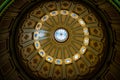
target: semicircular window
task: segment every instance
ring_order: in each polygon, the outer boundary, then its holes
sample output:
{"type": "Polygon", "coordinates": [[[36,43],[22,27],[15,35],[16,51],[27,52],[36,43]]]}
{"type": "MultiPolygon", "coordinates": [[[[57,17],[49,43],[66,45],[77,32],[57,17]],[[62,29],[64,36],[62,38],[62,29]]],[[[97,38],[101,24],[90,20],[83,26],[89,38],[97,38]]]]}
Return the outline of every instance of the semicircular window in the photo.
{"type": "Polygon", "coordinates": [[[106,41],[106,33],[104,29],[105,26],[104,26],[102,22],[91,8],[85,6],[84,4],[80,3],[74,3],[70,1],[62,1],[57,2],[53,1],[50,1],[34,8],[28,13],[23,22],[22,26],[19,27],[19,31],[18,33],[17,31],[19,44],[17,46],[19,50],[17,53],[23,66],[25,69],[30,71],[32,75],[36,76],[38,78],[43,78],[48,79],[46,78],[51,78],[55,80],[60,79],[66,79],[73,80],[86,78],[92,76],[91,74],[95,74],[102,64],[105,53],[106,41]]]}

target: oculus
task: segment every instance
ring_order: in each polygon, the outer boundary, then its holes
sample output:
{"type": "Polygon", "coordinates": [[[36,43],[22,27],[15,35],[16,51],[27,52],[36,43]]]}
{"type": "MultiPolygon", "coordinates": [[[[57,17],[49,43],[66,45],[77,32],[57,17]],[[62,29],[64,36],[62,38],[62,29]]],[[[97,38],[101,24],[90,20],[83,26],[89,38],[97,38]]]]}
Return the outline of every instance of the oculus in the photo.
{"type": "Polygon", "coordinates": [[[55,31],[55,32],[54,36],[56,41],[61,42],[65,42],[68,38],[68,32],[64,29],[60,29],[62,28],[58,29],[55,31]]]}

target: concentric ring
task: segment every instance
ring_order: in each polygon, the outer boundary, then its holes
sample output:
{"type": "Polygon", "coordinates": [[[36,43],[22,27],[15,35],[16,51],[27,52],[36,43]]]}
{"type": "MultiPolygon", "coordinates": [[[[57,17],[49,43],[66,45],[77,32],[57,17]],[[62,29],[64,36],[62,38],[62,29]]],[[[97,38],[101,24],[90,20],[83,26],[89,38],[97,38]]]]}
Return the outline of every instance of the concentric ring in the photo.
{"type": "Polygon", "coordinates": [[[104,55],[104,51],[106,39],[103,34],[107,34],[104,31],[104,26],[101,20],[96,17],[95,13],[92,12],[92,10],[85,6],[81,4],[72,3],[71,1],[62,1],[64,2],[59,1],[58,3],[54,2],[49,1],[51,2],[45,3],[41,7],[39,6],[29,13],[27,18],[24,22],[22,27],[19,28],[21,28],[19,33],[20,37],[18,37],[19,41],[21,41],[18,48],[19,48],[20,53],[19,53],[23,59],[23,63],[29,66],[30,70],[32,71],[36,71],[34,75],[38,76],[39,75],[48,75],[47,77],[54,77],[51,75],[56,75],[57,79],[59,79],[58,75],[55,74],[59,74],[62,78],[63,76],[67,77],[66,76],[71,80],[70,76],[74,77],[76,75],[81,75],[81,76],[93,73],[98,68],[94,68],[94,66],[100,66],[100,64],[104,55]],[[52,69],[56,68],[55,69],[55,70],[52,69]]]}

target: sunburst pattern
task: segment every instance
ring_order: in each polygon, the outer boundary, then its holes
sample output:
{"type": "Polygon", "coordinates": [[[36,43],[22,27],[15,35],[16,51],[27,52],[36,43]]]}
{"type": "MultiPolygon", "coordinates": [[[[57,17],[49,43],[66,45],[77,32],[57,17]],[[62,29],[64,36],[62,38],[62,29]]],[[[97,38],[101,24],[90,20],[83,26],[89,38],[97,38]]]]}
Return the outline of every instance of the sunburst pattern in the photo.
{"type": "Polygon", "coordinates": [[[93,72],[95,69],[91,68],[99,63],[101,63],[101,58],[103,57],[104,53],[105,42],[106,40],[104,36],[103,35],[103,30],[104,32],[102,25],[98,25],[103,23],[101,23],[101,22],[90,9],[89,9],[82,4],[77,4],[70,1],[64,1],[60,2],[51,1],[53,2],[44,3],[44,5],[40,7],[35,8],[31,13],[30,11],[29,17],[25,20],[23,25],[22,27],[22,31],[20,31],[20,37],[18,38],[20,42],[19,47],[20,51],[22,51],[22,52],[18,54],[22,54],[22,58],[23,56],[25,60],[24,62],[25,64],[29,64],[31,71],[35,70],[37,74],[38,72],[40,76],[44,77],[46,74],[48,78],[49,77],[50,77],[56,80],[57,79],[69,79],[73,80],[75,75],[86,75],[93,72]],[[31,51],[32,52],[27,55],[24,53],[29,52],[31,51]],[[43,71],[48,71],[49,72],[46,72],[40,73],[43,69],[43,71]],[[40,59],[35,58],[36,54],[40,59]],[[28,36],[31,35],[32,37],[28,36]],[[26,50],[23,49],[25,48],[26,50]],[[26,61],[27,58],[27,63],[26,61]],[[39,72],[36,71],[41,71],[39,72]]]}
{"type": "MultiPolygon", "coordinates": [[[[71,64],[74,59],[71,57],[75,56],[74,55],[78,58],[80,58],[79,55],[75,55],[75,54],[77,53],[81,54],[80,55],[85,53],[86,50],[88,45],[89,45],[89,31],[84,20],[75,13],[67,11],[68,10],[59,10],[61,11],[57,10],[59,11],[53,11],[49,13],[49,14],[42,17],[35,27],[35,31],[33,37],[35,41],[34,43],[37,50],[42,49],[42,45],[42,42],[43,44],[44,40],[46,40],[50,39],[49,42],[49,44],[43,48],[44,51],[43,54],[47,56],[44,56],[44,57],[48,57],[49,56],[50,57],[45,59],[49,62],[53,62],[51,61],[55,62],[55,64],[61,65],[65,63],[66,64],[71,64]],[[53,56],[49,55],[48,56],[46,55],[49,54],[53,51],[51,50],[50,52],[46,53],[45,52],[47,52],[45,49],[46,47],[50,45],[50,47],[53,46],[57,46],[53,48],[56,48],[61,47],[60,51],[61,52],[57,55],[64,54],[66,50],[62,47],[68,47],[65,45],[64,44],[70,45],[69,47],[75,48],[74,49],[74,53],[72,51],[72,54],[73,56],[68,57],[64,57],[64,60],[61,55],[60,59],[52,57],[57,53],[52,53],[54,54],[53,56]],[[46,24],[51,25],[47,23],[47,19],[48,21],[50,18],[50,23],[53,23],[52,19],[56,20],[54,18],[55,16],[58,20],[59,14],[62,17],[66,17],[65,19],[65,21],[67,17],[69,17],[68,21],[65,22],[67,23],[61,23],[63,24],[62,26],[59,20],[58,23],[54,24],[51,24],[52,27],[55,27],[55,30],[53,30],[53,35],[52,32],[52,28],[51,30],[43,29],[43,27],[50,28],[47,26],[41,26],[46,23],[46,24]],[[79,32],[76,32],[76,34],[72,29],[71,30],[72,26],[70,28],[70,25],[68,23],[69,19],[73,19],[75,22],[73,26],[76,24],[77,24],[79,25],[75,28],[77,28],[81,27],[81,30],[80,28],[79,32]],[[81,44],[76,46],[76,45],[72,44],[76,42],[74,38],[81,38],[77,40],[79,44],[80,41],[81,44]],[[59,43],[59,42],[63,42],[64,43],[59,43]],[[68,40],[68,41],[65,40],[69,39],[68,40]],[[68,37],[70,36],[71,38],[68,37]],[[39,28],[38,26],[39,24],[39,28]],[[74,33],[72,33],[73,31],[74,33]],[[81,39],[81,41],[79,40],[81,39]],[[69,44],[68,42],[69,40],[69,44]],[[54,42],[56,43],[53,43],[54,42]]],[[[45,42],[43,45],[46,44],[45,42]]],[[[77,59],[75,59],[75,60],[79,60],[77,59]]],[[[69,54],[68,52],[67,54],[69,54]]],[[[62,18],[61,19],[62,21],[62,18]]]]}

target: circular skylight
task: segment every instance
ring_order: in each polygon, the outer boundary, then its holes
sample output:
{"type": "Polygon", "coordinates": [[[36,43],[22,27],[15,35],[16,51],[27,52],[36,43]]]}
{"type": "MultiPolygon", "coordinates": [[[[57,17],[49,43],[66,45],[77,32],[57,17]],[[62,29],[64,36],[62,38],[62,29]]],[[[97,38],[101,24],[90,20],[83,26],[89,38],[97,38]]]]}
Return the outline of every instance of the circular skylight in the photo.
{"type": "Polygon", "coordinates": [[[54,36],[56,40],[56,41],[61,42],[63,42],[67,40],[68,38],[68,33],[65,29],[59,28],[61,29],[57,29],[55,32],[54,36]]]}

